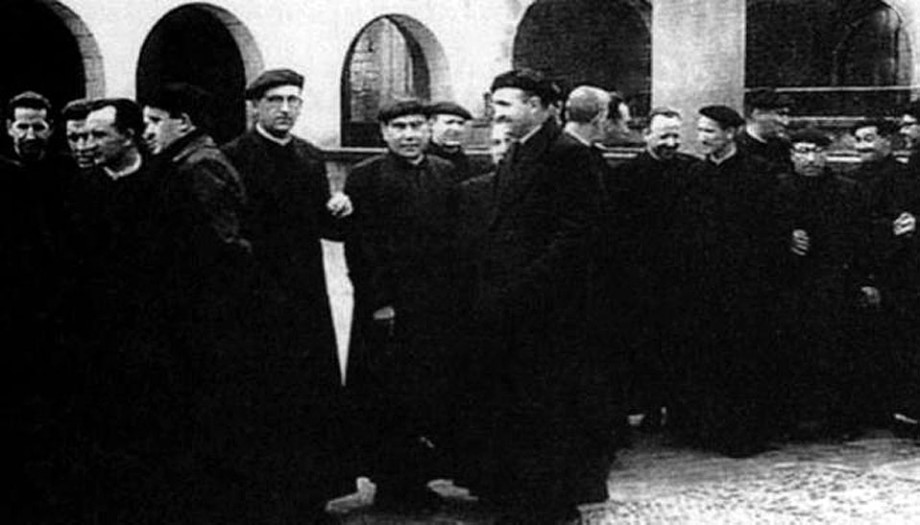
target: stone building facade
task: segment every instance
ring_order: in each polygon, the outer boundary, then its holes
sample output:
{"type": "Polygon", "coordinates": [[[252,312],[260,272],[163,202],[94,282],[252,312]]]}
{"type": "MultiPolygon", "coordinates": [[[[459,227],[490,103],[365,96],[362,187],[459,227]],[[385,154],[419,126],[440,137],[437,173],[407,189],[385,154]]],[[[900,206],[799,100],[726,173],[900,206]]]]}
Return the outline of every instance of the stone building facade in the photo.
{"type": "Polygon", "coordinates": [[[373,145],[375,108],[388,99],[410,95],[453,99],[470,108],[484,123],[487,116],[486,88],[494,75],[513,66],[537,66],[567,85],[589,82],[623,91],[639,113],[651,106],[670,105],[691,116],[700,105],[723,102],[741,109],[746,90],[767,85],[789,92],[799,104],[794,115],[835,125],[864,112],[877,112],[920,95],[920,2],[909,0],[457,0],[218,0],[199,2],[180,0],[5,0],[0,6],[0,52],[6,68],[0,82],[2,98],[27,88],[45,92],[58,104],[80,96],[136,96],[164,79],[196,81],[217,94],[221,102],[215,123],[217,138],[226,139],[243,129],[247,118],[241,88],[265,67],[290,67],[305,73],[307,105],[297,131],[326,148],[373,145]]]}

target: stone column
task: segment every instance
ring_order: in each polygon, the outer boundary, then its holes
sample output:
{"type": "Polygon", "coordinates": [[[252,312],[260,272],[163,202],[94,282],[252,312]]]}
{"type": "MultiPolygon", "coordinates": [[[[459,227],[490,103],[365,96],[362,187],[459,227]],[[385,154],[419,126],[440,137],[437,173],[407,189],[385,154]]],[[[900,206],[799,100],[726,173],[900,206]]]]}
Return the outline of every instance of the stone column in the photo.
{"type": "Polygon", "coordinates": [[[669,106],[679,110],[684,117],[684,144],[688,151],[695,150],[697,110],[707,104],[726,104],[742,112],[744,92],[746,0],[654,0],[652,8],[652,106],[669,106]]]}

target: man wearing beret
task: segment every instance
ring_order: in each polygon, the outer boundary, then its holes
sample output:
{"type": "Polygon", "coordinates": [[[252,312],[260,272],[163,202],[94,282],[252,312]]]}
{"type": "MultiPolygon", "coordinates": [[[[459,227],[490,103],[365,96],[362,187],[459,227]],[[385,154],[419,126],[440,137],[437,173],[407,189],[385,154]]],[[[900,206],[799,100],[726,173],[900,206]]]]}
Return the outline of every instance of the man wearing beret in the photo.
{"type": "Polygon", "coordinates": [[[692,252],[701,259],[692,263],[703,270],[690,289],[699,312],[694,344],[700,354],[687,362],[688,368],[685,395],[676,397],[684,403],[669,412],[689,440],[731,456],[748,456],[763,450],[769,437],[770,422],[766,416],[765,389],[768,384],[765,358],[770,352],[773,330],[771,291],[774,273],[773,264],[781,250],[773,213],[773,195],[777,180],[769,176],[770,168],[765,162],[740,150],[735,139],[745,122],[736,111],[726,106],[714,105],[701,108],[697,126],[698,137],[705,159],[692,174],[688,197],[691,203],[689,220],[697,245],[692,252]]]}
{"type": "Polygon", "coordinates": [[[346,256],[355,296],[352,348],[355,365],[349,382],[365,402],[366,418],[372,426],[364,433],[374,439],[365,450],[371,477],[378,486],[374,504],[381,508],[430,506],[437,504],[437,497],[427,489],[426,482],[436,477],[434,459],[450,447],[447,412],[442,403],[452,399],[449,386],[454,376],[450,356],[452,327],[458,302],[455,276],[457,184],[454,165],[439,157],[424,153],[430,136],[427,108],[417,100],[404,100],[384,106],[377,115],[387,152],[356,165],[348,176],[346,190],[355,201],[354,223],[346,242],[346,256]]]}
{"type": "Polygon", "coordinates": [[[464,353],[469,398],[462,402],[468,467],[476,467],[468,473],[473,491],[505,512],[510,523],[551,523],[578,518],[576,504],[606,499],[605,481],[610,465],[603,462],[609,450],[609,437],[595,434],[592,404],[595,386],[586,380],[597,367],[585,345],[589,245],[597,222],[599,187],[589,149],[569,135],[563,136],[550,105],[558,96],[551,82],[536,70],[512,70],[495,77],[490,89],[495,123],[505,125],[516,142],[498,168],[495,195],[488,219],[489,225],[478,267],[478,284],[471,327],[465,333],[474,339],[464,353]]]}
{"type": "Polygon", "coordinates": [[[767,162],[777,176],[791,174],[793,166],[790,162],[789,150],[790,146],[785,134],[789,119],[788,114],[791,103],[786,97],[769,88],[763,88],[747,94],[745,101],[746,124],[743,131],[739,134],[737,142],[740,149],[767,162]]]}
{"type": "Polygon", "coordinates": [[[287,68],[263,71],[248,87],[245,93],[255,112],[255,127],[221,148],[241,175],[248,199],[242,220],[242,236],[251,243],[253,263],[251,274],[251,313],[245,323],[251,336],[252,370],[257,370],[245,388],[255,396],[253,403],[261,420],[245,443],[255,445],[244,457],[264,484],[250,493],[253,499],[246,504],[264,516],[283,515],[297,520],[301,513],[317,511],[320,501],[353,491],[355,477],[344,463],[343,436],[339,434],[343,391],[335,336],[326,283],[321,238],[339,236],[338,217],[350,214],[350,202],[343,194],[331,195],[321,150],[291,132],[302,110],[303,76],[287,68]]]}
{"type": "Polygon", "coordinates": [[[866,363],[862,385],[866,409],[882,406],[890,411],[907,411],[916,417],[916,376],[910,378],[906,373],[916,374],[917,362],[911,363],[919,338],[915,320],[920,307],[920,243],[917,234],[917,217],[920,213],[920,182],[893,156],[893,141],[899,129],[891,120],[880,118],[867,118],[853,125],[854,146],[860,158],[860,166],[852,175],[866,193],[868,221],[862,237],[866,242],[861,246],[855,265],[866,310],[860,322],[863,330],[860,343],[863,350],[870,350],[871,355],[863,356],[866,363]]]}
{"type": "Polygon", "coordinates": [[[460,182],[478,174],[464,150],[464,143],[468,130],[468,123],[473,117],[465,108],[455,102],[441,101],[430,105],[428,109],[431,136],[427,149],[428,153],[442,158],[452,163],[456,169],[457,182],[460,182]]]}
{"type": "Polygon", "coordinates": [[[849,312],[858,293],[850,274],[864,213],[862,196],[854,180],[835,175],[827,168],[827,151],[830,141],[826,134],[814,128],[806,128],[791,135],[793,174],[779,182],[777,198],[777,214],[784,246],[777,286],[780,336],[774,359],[779,370],[777,390],[782,395],[774,399],[782,408],[784,419],[779,422],[792,436],[802,438],[844,434],[852,429],[851,408],[853,377],[847,373],[856,363],[845,335],[849,312]]]}

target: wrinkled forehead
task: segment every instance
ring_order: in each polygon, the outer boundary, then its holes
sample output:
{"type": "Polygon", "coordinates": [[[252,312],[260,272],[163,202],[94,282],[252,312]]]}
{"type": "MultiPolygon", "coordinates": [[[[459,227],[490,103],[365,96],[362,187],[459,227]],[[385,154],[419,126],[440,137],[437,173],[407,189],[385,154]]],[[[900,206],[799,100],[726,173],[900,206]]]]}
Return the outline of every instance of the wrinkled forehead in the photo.
{"type": "Polygon", "coordinates": [[[87,127],[91,129],[101,129],[113,125],[116,119],[116,109],[112,106],[106,106],[91,112],[87,117],[86,122],[87,127]]]}
{"type": "Polygon", "coordinates": [[[301,88],[295,85],[279,85],[266,90],[261,98],[275,97],[279,96],[283,97],[296,96],[300,96],[302,92],[301,88]]]}
{"type": "Polygon", "coordinates": [[[22,107],[18,107],[14,109],[13,116],[13,120],[17,122],[31,122],[46,121],[48,116],[47,114],[47,110],[34,108],[22,107]]]}
{"type": "Polygon", "coordinates": [[[649,123],[649,130],[654,133],[664,133],[679,132],[682,125],[682,121],[679,117],[675,117],[664,115],[655,115],[649,123]]]}
{"type": "Polygon", "coordinates": [[[65,128],[67,132],[71,132],[82,131],[87,128],[87,121],[84,117],[84,119],[70,119],[65,122],[65,128]]]}

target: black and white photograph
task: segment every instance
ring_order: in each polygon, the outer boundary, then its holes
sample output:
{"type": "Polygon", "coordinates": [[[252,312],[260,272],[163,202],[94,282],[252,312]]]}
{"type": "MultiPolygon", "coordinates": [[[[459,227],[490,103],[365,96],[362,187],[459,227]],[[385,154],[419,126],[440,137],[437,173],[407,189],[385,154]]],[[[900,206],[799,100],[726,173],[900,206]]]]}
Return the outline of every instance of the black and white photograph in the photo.
{"type": "Polygon", "coordinates": [[[0,0],[0,276],[3,492],[0,522],[13,525],[602,525],[920,524],[920,105],[920,0],[0,0]]]}

